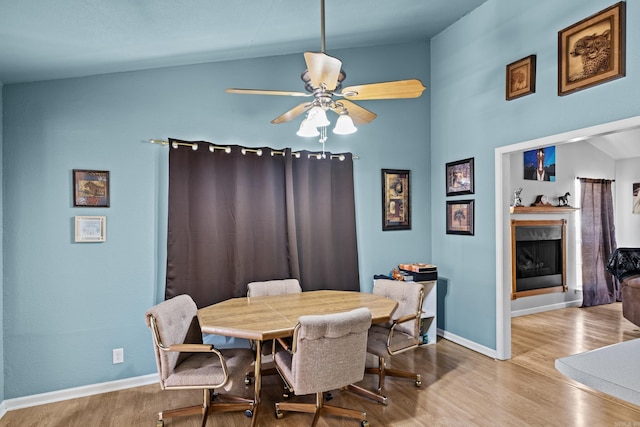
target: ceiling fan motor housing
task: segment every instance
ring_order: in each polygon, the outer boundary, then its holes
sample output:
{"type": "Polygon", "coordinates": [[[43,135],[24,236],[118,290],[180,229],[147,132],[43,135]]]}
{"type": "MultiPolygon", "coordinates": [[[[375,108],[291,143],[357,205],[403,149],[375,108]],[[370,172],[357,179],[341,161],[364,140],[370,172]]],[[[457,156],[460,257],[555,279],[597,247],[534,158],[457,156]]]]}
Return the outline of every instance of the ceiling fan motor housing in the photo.
{"type": "MultiPolygon", "coordinates": [[[[305,69],[300,76],[303,81],[305,85],[305,90],[311,93],[315,93],[319,89],[323,88],[316,88],[311,82],[311,77],[308,69],[305,69]]],[[[340,69],[335,89],[331,92],[339,91],[342,86],[342,81],[346,78],[346,74],[343,69],[340,69]]]]}

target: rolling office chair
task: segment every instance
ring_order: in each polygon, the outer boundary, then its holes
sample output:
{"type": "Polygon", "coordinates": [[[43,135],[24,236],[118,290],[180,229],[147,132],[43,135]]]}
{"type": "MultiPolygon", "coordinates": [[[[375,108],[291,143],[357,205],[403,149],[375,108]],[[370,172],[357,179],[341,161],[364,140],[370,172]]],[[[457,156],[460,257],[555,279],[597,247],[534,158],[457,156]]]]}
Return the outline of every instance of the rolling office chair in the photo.
{"type": "MultiPolygon", "coordinates": [[[[291,278],[289,279],[280,279],[264,281],[250,282],[247,286],[247,297],[273,296],[298,293],[302,292],[298,279],[291,278]]],[[[266,342],[262,342],[262,356],[269,358],[273,351],[273,340],[266,342]]],[[[269,367],[262,370],[261,376],[273,375],[278,374],[274,367],[269,367]]],[[[254,371],[249,371],[245,378],[245,383],[249,384],[254,376],[254,371]]],[[[271,365],[269,359],[263,363],[271,365]]],[[[256,347],[252,343],[252,348],[256,347]]]]}
{"type": "Polygon", "coordinates": [[[367,308],[359,308],[351,311],[331,314],[301,316],[295,328],[291,350],[277,345],[274,360],[277,369],[289,390],[296,395],[315,394],[315,403],[276,402],[276,418],[282,418],[285,411],[312,413],[314,417],[311,425],[315,427],[322,414],[336,415],[360,420],[362,426],[367,426],[366,413],[362,411],[332,406],[324,404],[323,393],[363,380],[366,357],[367,333],[371,324],[371,311],[367,308]]]}
{"type": "Polygon", "coordinates": [[[217,349],[212,345],[202,344],[202,335],[197,317],[197,306],[189,295],[180,295],[152,307],[145,313],[146,325],[151,329],[161,389],[166,390],[191,389],[202,389],[204,397],[203,404],[189,407],[160,412],[158,416],[157,426],[163,426],[166,418],[198,414],[202,414],[202,427],[206,425],[209,414],[215,412],[244,411],[247,417],[253,417],[254,400],[227,394],[216,395],[212,392],[220,387],[229,392],[235,380],[241,380],[253,361],[253,352],[249,349],[217,349]]]}
{"type": "Polygon", "coordinates": [[[420,374],[386,367],[386,360],[392,356],[418,347],[420,343],[420,319],[424,294],[423,285],[419,283],[382,279],[375,279],[372,293],[398,301],[398,306],[392,316],[391,322],[373,325],[370,329],[368,335],[367,352],[377,356],[379,366],[366,368],[365,373],[370,374],[375,374],[379,376],[377,391],[374,392],[352,384],[348,389],[386,405],[388,399],[382,394],[385,377],[389,376],[413,379],[417,388],[421,386],[421,378],[420,374]]]}
{"type": "Polygon", "coordinates": [[[298,279],[283,279],[281,280],[273,280],[256,282],[252,282],[247,285],[247,297],[267,296],[289,294],[302,292],[298,279]]]}

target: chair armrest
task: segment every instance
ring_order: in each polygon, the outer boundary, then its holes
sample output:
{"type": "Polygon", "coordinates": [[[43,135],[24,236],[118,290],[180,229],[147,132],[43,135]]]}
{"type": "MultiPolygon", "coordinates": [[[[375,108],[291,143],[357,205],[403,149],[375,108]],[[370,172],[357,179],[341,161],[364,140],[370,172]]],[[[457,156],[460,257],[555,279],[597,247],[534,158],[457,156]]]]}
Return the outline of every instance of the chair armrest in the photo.
{"type": "Polygon", "coordinates": [[[213,345],[205,344],[174,344],[169,346],[168,351],[181,352],[211,352],[214,347],[213,345]]]}
{"type": "Polygon", "coordinates": [[[406,322],[414,320],[418,318],[420,316],[417,314],[411,314],[399,318],[394,321],[393,322],[393,326],[391,327],[395,327],[396,324],[406,323],[406,322]]]}
{"type": "Polygon", "coordinates": [[[222,387],[226,384],[229,378],[228,370],[225,359],[221,352],[212,345],[208,344],[174,344],[167,347],[158,347],[165,351],[170,352],[193,353],[214,353],[218,357],[224,376],[223,382],[215,386],[214,388],[222,387]]]}
{"type": "Polygon", "coordinates": [[[276,338],[276,340],[284,350],[289,351],[287,352],[291,353],[291,349],[289,343],[288,343],[282,338],[276,338]]]}
{"type": "Polygon", "coordinates": [[[403,316],[393,321],[388,334],[387,339],[387,350],[391,356],[405,351],[411,348],[419,346],[418,338],[416,336],[416,344],[408,347],[403,348],[397,352],[392,349],[392,343],[395,332],[395,328],[399,325],[411,321],[417,321],[421,315],[418,313],[403,316]]]}

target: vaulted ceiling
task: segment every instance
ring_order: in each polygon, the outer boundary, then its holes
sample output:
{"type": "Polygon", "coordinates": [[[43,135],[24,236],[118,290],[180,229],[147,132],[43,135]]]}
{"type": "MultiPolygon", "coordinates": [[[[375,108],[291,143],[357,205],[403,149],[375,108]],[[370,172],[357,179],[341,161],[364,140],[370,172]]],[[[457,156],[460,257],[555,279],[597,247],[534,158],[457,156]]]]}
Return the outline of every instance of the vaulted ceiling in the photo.
{"type": "MultiPolygon", "coordinates": [[[[0,82],[6,84],[92,75],[179,65],[296,53],[321,50],[320,0],[25,0],[0,2],[0,82]]],[[[430,39],[487,0],[325,0],[326,51],[330,54],[332,49],[388,44],[430,39]]]]}

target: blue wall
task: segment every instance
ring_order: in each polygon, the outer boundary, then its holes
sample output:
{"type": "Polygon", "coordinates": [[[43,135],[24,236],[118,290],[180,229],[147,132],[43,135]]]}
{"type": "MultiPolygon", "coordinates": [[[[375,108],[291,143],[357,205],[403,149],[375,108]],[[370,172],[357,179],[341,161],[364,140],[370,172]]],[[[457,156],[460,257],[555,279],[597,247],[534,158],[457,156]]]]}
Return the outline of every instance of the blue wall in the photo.
{"type": "MultiPolygon", "coordinates": [[[[3,219],[3,184],[2,162],[3,152],[3,122],[2,118],[3,104],[3,86],[0,81],[0,224],[4,224],[3,219]]],[[[4,373],[4,328],[0,328],[0,372],[4,373]]],[[[0,289],[4,289],[3,285],[4,267],[3,257],[0,257],[0,289]]],[[[4,401],[4,386],[5,382],[4,375],[0,375],[0,401],[4,401]]],[[[4,319],[4,292],[0,292],[0,319],[4,319]]],[[[0,254],[3,254],[3,232],[4,226],[0,230],[0,254]]]]}
{"type": "Polygon", "coordinates": [[[490,0],[431,40],[432,145],[431,158],[433,262],[439,266],[439,275],[446,278],[446,288],[441,293],[439,326],[451,333],[492,349],[496,348],[495,200],[494,148],[541,137],[639,115],[640,107],[637,95],[640,91],[640,51],[636,48],[640,36],[640,6],[636,0],[627,0],[627,77],[562,97],[557,96],[557,53],[558,31],[611,5],[612,1],[544,0],[534,2],[507,0],[490,0]],[[476,200],[475,237],[445,235],[445,201],[455,199],[445,197],[444,167],[446,163],[469,157],[475,157],[476,193],[469,197],[476,200]],[[536,93],[511,101],[505,101],[505,65],[531,54],[537,54],[536,93]]]}
{"type": "MultiPolygon", "coordinates": [[[[232,95],[224,93],[226,87],[302,90],[299,75],[305,66],[302,54],[3,86],[3,147],[4,311],[4,399],[155,373],[150,334],[144,324],[144,311],[164,298],[167,170],[168,148],[148,143],[149,138],[203,139],[223,144],[320,149],[316,140],[303,140],[294,136],[300,121],[274,126],[268,122],[300,102],[296,98],[232,95]],[[111,208],[72,208],[71,169],[109,170],[111,174],[111,208]],[[77,215],[107,215],[107,242],[78,244],[73,242],[73,218],[77,215]],[[111,365],[111,349],[124,347],[125,364],[111,365]]],[[[359,102],[362,106],[378,114],[378,118],[347,138],[330,135],[327,149],[334,152],[350,151],[361,158],[355,161],[361,288],[370,291],[372,274],[385,273],[399,262],[431,259],[429,151],[430,89],[420,99],[359,102]],[[413,230],[381,232],[381,168],[411,169],[413,230]]],[[[410,78],[418,78],[429,84],[429,43],[409,44],[328,52],[342,59],[347,75],[346,85],[410,78]]]]}

